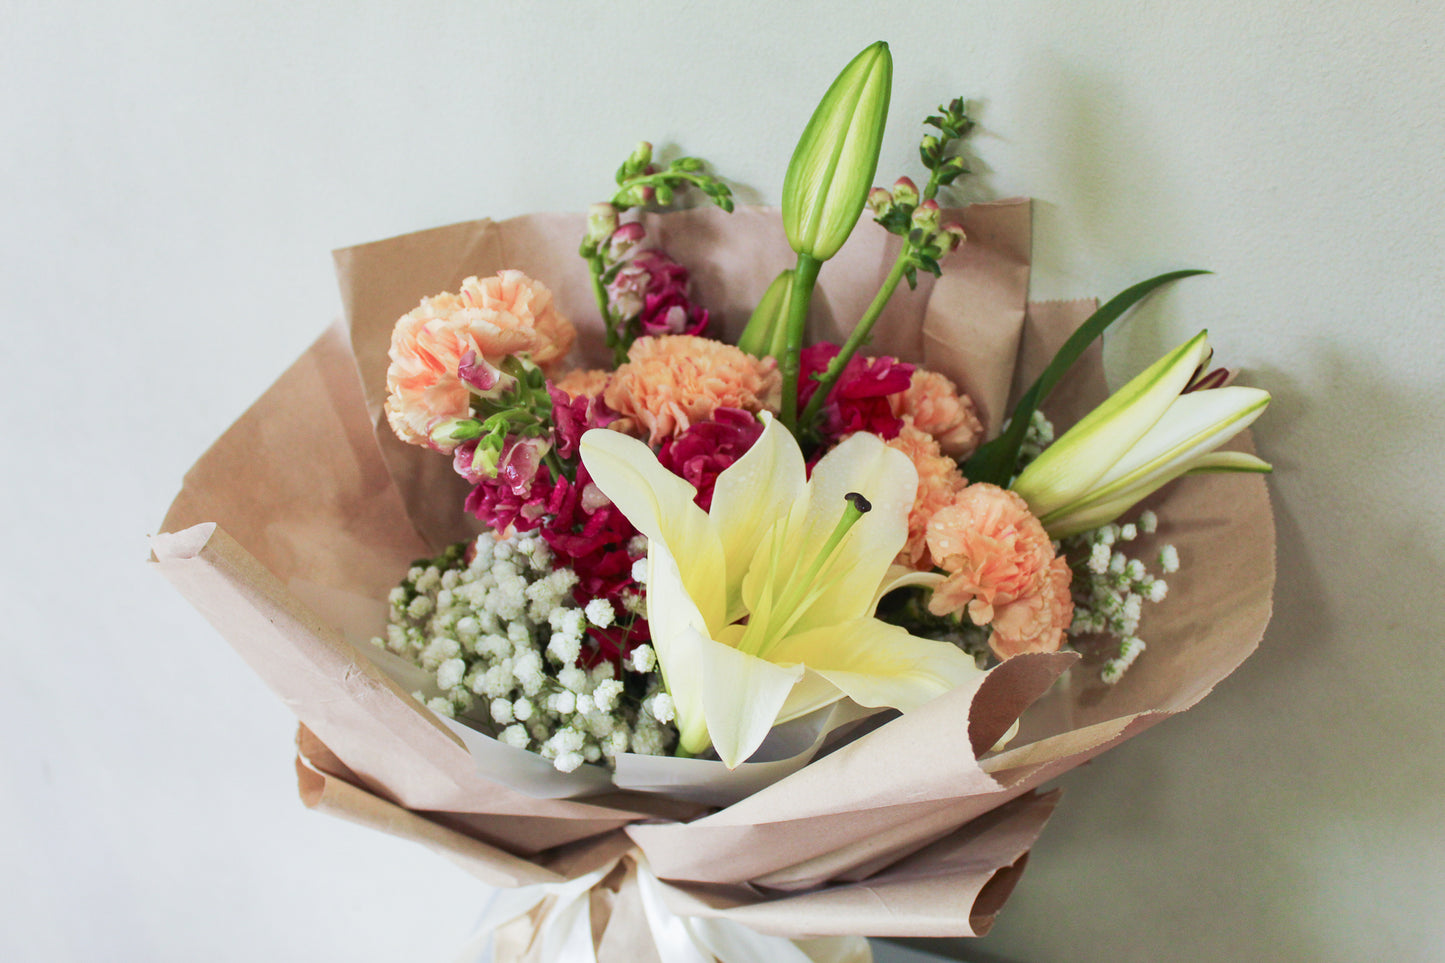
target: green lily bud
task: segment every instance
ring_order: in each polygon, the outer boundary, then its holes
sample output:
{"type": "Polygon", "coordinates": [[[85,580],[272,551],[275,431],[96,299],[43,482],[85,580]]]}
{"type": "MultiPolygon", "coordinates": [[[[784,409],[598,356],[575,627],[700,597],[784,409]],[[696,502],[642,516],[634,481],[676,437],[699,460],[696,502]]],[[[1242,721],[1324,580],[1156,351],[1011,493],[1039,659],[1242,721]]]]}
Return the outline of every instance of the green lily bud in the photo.
{"type": "Polygon", "coordinates": [[[768,287],[751,316],[738,342],[739,349],[759,358],[781,353],[781,346],[775,349],[773,341],[781,339],[789,309],[794,272],[790,269],[780,273],[768,287]]]}
{"type": "Polygon", "coordinates": [[[839,251],[862,213],[877,167],[891,91],[892,60],[886,43],[878,42],[865,49],[844,68],[825,94],[801,136],[786,173],[782,194],[782,217],[789,242],[795,252],[823,262],[839,251]]]}

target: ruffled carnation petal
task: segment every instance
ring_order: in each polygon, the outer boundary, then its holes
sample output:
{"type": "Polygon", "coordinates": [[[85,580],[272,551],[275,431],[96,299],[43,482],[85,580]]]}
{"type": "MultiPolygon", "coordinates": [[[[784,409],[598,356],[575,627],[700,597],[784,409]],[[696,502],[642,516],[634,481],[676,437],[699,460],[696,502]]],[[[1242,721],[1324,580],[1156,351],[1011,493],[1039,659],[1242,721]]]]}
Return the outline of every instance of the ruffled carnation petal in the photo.
{"type": "Polygon", "coordinates": [[[972,401],[967,395],[961,394],[947,377],[939,373],[917,369],[913,373],[906,390],[890,398],[891,409],[896,416],[910,418],[914,426],[938,439],[942,452],[956,459],[965,459],[977,448],[983,437],[984,429],[972,401]]]}
{"type": "Polygon", "coordinates": [[[526,353],[545,370],[561,361],[575,341],[575,329],[554,309],[549,289],[518,271],[504,271],[492,278],[466,278],[459,294],[445,293],[426,299],[398,321],[392,332],[385,409],[389,424],[403,441],[451,452],[456,445],[432,441],[431,432],[439,423],[469,416],[470,392],[460,372],[464,362],[472,378],[498,368],[506,357],[526,353]]]}
{"type": "Polygon", "coordinates": [[[993,624],[998,643],[990,642],[1001,657],[1021,651],[1050,651],[1057,646],[1073,612],[1069,595],[1070,569],[1056,554],[1047,533],[1018,494],[984,483],[965,487],[928,522],[926,540],[929,551],[948,575],[929,601],[929,611],[942,615],[965,610],[977,625],[993,624]]]}
{"type": "Polygon", "coordinates": [[[647,432],[649,443],[655,445],[686,430],[692,424],[711,419],[718,408],[736,408],[752,413],[778,407],[781,382],[773,358],[757,359],[730,345],[691,335],[641,337],[631,346],[627,362],[617,369],[602,396],[609,406],[647,432]]]}
{"type": "Polygon", "coordinates": [[[928,524],[937,513],[952,503],[955,495],[965,487],[966,483],[954,460],[942,454],[937,441],[929,434],[919,430],[905,417],[899,434],[887,442],[888,446],[907,455],[917,471],[919,479],[917,494],[908,518],[908,539],[896,560],[898,564],[919,570],[930,570],[938,564],[928,550],[927,541],[928,524]]]}

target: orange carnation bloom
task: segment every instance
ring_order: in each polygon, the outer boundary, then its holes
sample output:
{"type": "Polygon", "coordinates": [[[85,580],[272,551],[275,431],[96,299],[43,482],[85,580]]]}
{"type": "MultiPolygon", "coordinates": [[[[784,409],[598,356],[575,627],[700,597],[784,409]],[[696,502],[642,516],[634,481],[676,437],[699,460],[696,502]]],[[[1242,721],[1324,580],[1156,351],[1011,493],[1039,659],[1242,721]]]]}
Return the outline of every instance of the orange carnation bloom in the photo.
{"type": "Polygon", "coordinates": [[[449,450],[451,446],[433,444],[430,436],[433,429],[449,420],[469,417],[470,393],[457,371],[463,357],[474,352],[478,363],[495,368],[507,357],[524,353],[545,370],[561,361],[575,340],[575,328],[554,308],[548,288],[517,271],[505,271],[492,278],[466,278],[459,294],[445,293],[422,300],[419,306],[398,320],[392,335],[387,383],[389,393],[385,408],[390,426],[403,441],[449,450]]]}
{"type": "Polygon", "coordinates": [[[598,397],[602,395],[611,377],[611,372],[599,369],[574,369],[554,381],[556,387],[575,399],[579,397],[598,397]]]}
{"type": "Polygon", "coordinates": [[[1000,659],[1023,653],[1057,651],[1062,643],[1065,628],[1072,622],[1073,602],[1070,589],[1072,575],[1066,560],[1057,556],[1049,565],[1038,592],[997,608],[988,644],[1000,659]]]}
{"type": "Polygon", "coordinates": [[[629,350],[628,361],[616,370],[602,396],[607,405],[648,432],[648,442],[653,445],[688,428],[692,423],[709,419],[718,407],[737,408],[756,413],[766,408],[776,410],[780,400],[781,382],[774,358],[758,359],[728,344],[687,334],[638,338],[629,350]]]}
{"type": "Polygon", "coordinates": [[[965,609],[976,625],[994,624],[989,644],[1001,658],[1025,651],[1051,651],[1057,648],[1073,614],[1069,588],[1071,573],[1065,561],[1057,557],[1047,533],[1018,494],[987,484],[973,484],[959,492],[950,505],[935,513],[929,523],[926,538],[929,550],[948,575],[930,599],[929,610],[940,615],[965,609]]]}
{"type": "Polygon", "coordinates": [[[526,348],[532,360],[550,376],[570,351],[576,338],[576,328],[555,309],[551,290],[517,270],[505,270],[494,276],[483,279],[471,277],[462,282],[461,296],[469,305],[475,307],[488,322],[503,330],[524,330],[529,332],[530,347],[526,348]]]}
{"type": "Polygon", "coordinates": [[[966,483],[955,461],[942,453],[938,443],[933,436],[915,427],[910,418],[904,416],[902,430],[887,445],[907,455],[915,466],[919,479],[916,497],[908,517],[908,539],[895,562],[919,570],[930,570],[938,564],[928,550],[926,539],[929,522],[935,514],[952,503],[955,495],[965,487],[966,483]]]}
{"type": "Polygon", "coordinates": [[[890,405],[895,416],[911,418],[917,428],[928,433],[938,440],[942,451],[955,459],[966,459],[977,447],[983,437],[984,429],[971,398],[959,393],[947,376],[916,367],[906,391],[890,396],[890,405]]]}

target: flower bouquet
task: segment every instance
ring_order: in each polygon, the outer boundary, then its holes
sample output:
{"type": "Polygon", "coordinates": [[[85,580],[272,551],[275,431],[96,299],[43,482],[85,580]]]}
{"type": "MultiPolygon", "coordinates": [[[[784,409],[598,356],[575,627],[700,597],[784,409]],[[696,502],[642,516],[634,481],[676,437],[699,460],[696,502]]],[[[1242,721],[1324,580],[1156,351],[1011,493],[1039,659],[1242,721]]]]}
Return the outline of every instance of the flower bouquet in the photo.
{"type": "Polygon", "coordinates": [[[1107,302],[1028,303],[1029,204],[1025,200],[943,209],[937,194],[965,172],[957,147],[972,125],[960,100],[931,117],[919,152],[929,180],[873,188],[892,71],[888,48],[877,43],[853,60],[828,90],[792,157],[780,210],[733,210],[729,189],[693,157],[660,164],[645,143],[622,164],[613,196],[587,213],[462,223],[337,252],[347,326],[330,330],[196,463],[153,544],[156,563],[298,714],[300,792],[306,804],[431,845],[506,892],[484,915],[475,947],[500,959],[867,959],[863,935],[954,936],[984,933],[1015,883],[1057,796],[1040,785],[1196,701],[1252,652],[1268,619],[1273,576],[1272,516],[1245,429],[1269,398],[1212,369],[1202,333],[1109,396],[1099,362],[1098,335],[1152,289],[1194,271],[1155,277],[1107,302]],[[688,188],[716,205],[662,212],[688,188]],[[880,226],[853,230],[866,206],[880,226]]]}

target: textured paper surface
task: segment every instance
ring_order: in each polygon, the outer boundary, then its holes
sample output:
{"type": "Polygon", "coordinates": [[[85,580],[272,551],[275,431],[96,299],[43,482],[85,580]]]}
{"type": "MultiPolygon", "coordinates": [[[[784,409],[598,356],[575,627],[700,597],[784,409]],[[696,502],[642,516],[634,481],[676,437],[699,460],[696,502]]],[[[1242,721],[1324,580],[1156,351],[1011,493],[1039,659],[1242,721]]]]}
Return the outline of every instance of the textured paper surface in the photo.
{"type": "MultiPolygon", "coordinates": [[[[1175,544],[1184,562],[1164,603],[1150,608],[1141,631],[1150,648],[1113,689],[1097,682],[1097,665],[1068,654],[1015,658],[977,683],[891,722],[721,811],[623,792],[577,800],[532,798],[483,777],[457,738],[359,654],[351,643],[381,629],[385,595],[410,562],[472,532],[477,523],[459,511],[466,489],[445,458],[398,442],[379,420],[390,326],[423,297],[456,288],[465,276],[516,267],[547,283],[579,328],[583,357],[601,361],[601,341],[584,267],[575,254],[581,216],[539,215],[507,221],[460,224],[337,252],[349,334],[330,329],[191,470],[154,546],[157,563],[304,722],[302,788],[308,804],[439,847],[492,883],[552,880],[585,872],[589,852],[636,846],[664,881],[675,910],[723,915],[778,934],[970,935],[984,932],[1017,877],[1054,800],[1033,793],[1041,784],[1197,701],[1253,651],[1268,619],[1274,570],[1272,518],[1261,478],[1209,475],[1172,485],[1156,500],[1162,523],[1156,541],[1175,544]],[[1022,711],[1022,729],[1006,752],[985,752],[1022,711]]],[[[1027,306],[1029,206],[1020,201],[973,206],[962,213],[971,242],[949,259],[939,281],[926,277],[890,305],[874,347],[944,372],[967,388],[995,428],[1010,397],[1091,308],[1085,301],[1027,306]]],[[[710,209],[649,218],[649,233],[693,271],[695,295],[734,337],[770,278],[791,262],[775,211],[743,210],[730,217],[710,209]]],[[[822,272],[815,335],[837,337],[858,316],[892,261],[892,238],[866,226],[822,272]]],[[[1105,392],[1096,351],[1063,383],[1048,408],[1063,427],[1105,392]]]]}

